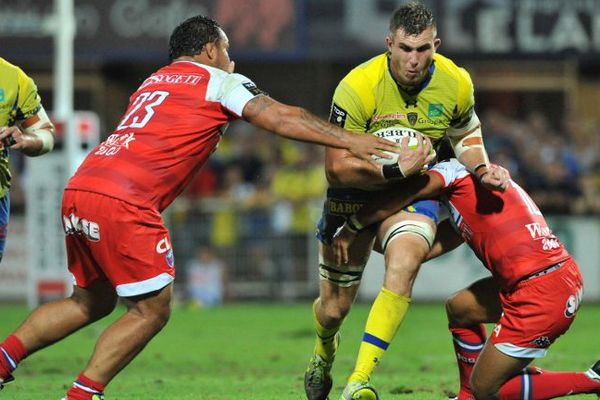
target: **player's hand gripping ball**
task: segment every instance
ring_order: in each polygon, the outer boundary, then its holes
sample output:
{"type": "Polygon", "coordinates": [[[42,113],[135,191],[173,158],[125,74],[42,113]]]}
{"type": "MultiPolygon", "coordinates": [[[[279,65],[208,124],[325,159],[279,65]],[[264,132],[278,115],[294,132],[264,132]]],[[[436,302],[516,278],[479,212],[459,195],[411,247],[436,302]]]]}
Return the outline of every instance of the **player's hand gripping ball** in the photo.
{"type": "MultiPolygon", "coordinates": [[[[397,127],[391,127],[383,128],[373,132],[373,135],[383,138],[396,143],[398,146],[398,151],[400,151],[402,139],[409,138],[408,147],[411,151],[418,147],[418,141],[417,136],[422,134],[421,133],[411,128],[395,126],[397,127]]],[[[373,155],[372,158],[378,163],[384,165],[390,165],[398,163],[399,153],[389,152],[384,152],[392,158],[387,159],[373,155]]],[[[433,147],[431,152],[434,152],[433,147]]]]}

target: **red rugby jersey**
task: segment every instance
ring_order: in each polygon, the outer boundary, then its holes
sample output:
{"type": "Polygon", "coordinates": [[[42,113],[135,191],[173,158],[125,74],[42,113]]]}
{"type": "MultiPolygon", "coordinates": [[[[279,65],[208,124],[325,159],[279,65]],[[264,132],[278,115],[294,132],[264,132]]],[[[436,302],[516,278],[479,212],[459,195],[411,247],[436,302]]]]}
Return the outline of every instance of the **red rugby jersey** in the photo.
{"type": "Polygon", "coordinates": [[[430,170],[442,176],[445,188],[443,194],[447,199],[452,217],[461,235],[477,256],[490,271],[504,289],[509,288],[522,278],[546,268],[569,257],[563,245],[553,234],[537,206],[523,189],[511,180],[506,192],[491,192],[476,182],[476,178],[472,175],[457,160],[453,159],[438,164],[430,170]]]}
{"type": "Polygon", "coordinates": [[[109,137],[90,152],[68,183],[66,189],[84,190],[111,196],[142,207],[150,207],[162,211],[175,199],[216,148],[229,122],[241,117],[242,111],[247,102],[260,93],[252,81],[240,74],[231,74],[215,68],[189,61],[176,61],[162,68],[147,78],[130,98],[129,106],[119,125],[109,137]]]}

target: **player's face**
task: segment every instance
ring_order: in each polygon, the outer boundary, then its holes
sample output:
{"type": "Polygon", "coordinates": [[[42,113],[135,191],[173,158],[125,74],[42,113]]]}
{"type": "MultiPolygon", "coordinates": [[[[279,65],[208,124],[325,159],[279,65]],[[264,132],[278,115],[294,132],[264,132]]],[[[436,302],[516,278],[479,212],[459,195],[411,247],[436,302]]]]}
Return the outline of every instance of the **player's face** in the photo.
{"type": "Polygon", "coordinates": [[[429,67],[432,61],[433,56],[440,44],[440,39],[436,37],[436,32],[433,27],[429,27],[418,35],[412,35],[408,34],[402,29],[398,29],[393,35],[391,34],[386,37],[386,44],[390,53],[392,73],[399,84],[410,87],[418,85],[426,79],[429,67]]]}
{"type": "Polygon", "coordinates": [[[215,67],[231,73],[234,69],[234,63],[230,59],[228,52],[229,48],[229,41],[227,36],[224,31],[220,30],[220,35],[219,39],[215,43],[215,60],[214,58],[215,67]]]}

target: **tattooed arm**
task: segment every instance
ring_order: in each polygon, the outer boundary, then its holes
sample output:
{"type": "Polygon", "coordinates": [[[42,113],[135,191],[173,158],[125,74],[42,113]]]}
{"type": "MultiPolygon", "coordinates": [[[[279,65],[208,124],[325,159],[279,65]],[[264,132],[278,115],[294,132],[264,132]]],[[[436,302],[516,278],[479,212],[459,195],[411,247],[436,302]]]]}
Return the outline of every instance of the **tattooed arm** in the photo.
{"type": "Polygon", "coordinates": [[[248,102],[244,108],[242,115],[245,120],[257,126],[270,131],[280,136],[301,141],[316,143],[337,148],[346,149],[356,156],[372,163],[371,155],[379,155],[385,157],[382,151],[397,151],[397,147],[392,142],[369,135],[355,134],[329,123],[302,108],[283,104],[267,96],[259,95],[248,102]]]}

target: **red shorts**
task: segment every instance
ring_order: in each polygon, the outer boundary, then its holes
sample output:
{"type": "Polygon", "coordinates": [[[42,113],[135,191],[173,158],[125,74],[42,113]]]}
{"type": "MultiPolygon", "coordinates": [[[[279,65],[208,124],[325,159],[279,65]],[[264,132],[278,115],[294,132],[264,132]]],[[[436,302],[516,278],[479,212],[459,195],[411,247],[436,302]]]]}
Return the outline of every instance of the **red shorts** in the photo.
{"type": "Polygon", "coordinates": [[[62,208],[63,224],[66,235],[66,244],[68,267],[74,278],[77,286],[86,287],[98,280],[108,280],[116,290],[117,294],[122,297],[135,296],[158,290],[166,286],[174,280],[175,273],[173,252],[171,247],[169,234],[159,213],[153,209],[142,208],[114,198],[86,191],[66,190],[63,196],[62,208]]]}
{"type": "Polygon", "coordinates": [[[556,339],[568,330],[573,321],[580,303],[583,289],[583,280],[576,262],[570,257],[558,269],[543,275],[525,280],[516,284],[512,291],[499,293],[503,309],[503,313],[490,338],[497,349],[510,356],[522,358],[539,358],[545,356],[548,348],[556,339]]]}

